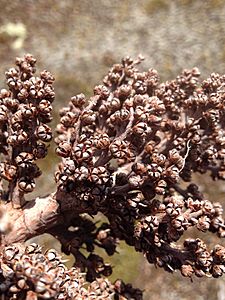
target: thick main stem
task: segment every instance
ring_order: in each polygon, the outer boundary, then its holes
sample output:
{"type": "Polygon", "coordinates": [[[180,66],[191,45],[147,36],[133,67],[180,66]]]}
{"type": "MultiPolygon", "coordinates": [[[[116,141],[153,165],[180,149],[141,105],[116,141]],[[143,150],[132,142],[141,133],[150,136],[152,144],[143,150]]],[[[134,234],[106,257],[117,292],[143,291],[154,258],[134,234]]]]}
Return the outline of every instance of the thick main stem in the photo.
{"type": "Polygon", "coordinates": [[[55,198],[55,194],[54,193],[42,198],[37,198],[33,200],[26,203],[21,209],[14,209],[11,203],[6,203],[6,210],[7,218],[10,222],[12,227],[9,233],[2,236],[2,243],[8,245],[17,242],[23,242],[35,236],[42,234],[46,232],[51,228],[59,224],[64,223],[64,217],[60,214],[59,205],[55,198]]]}

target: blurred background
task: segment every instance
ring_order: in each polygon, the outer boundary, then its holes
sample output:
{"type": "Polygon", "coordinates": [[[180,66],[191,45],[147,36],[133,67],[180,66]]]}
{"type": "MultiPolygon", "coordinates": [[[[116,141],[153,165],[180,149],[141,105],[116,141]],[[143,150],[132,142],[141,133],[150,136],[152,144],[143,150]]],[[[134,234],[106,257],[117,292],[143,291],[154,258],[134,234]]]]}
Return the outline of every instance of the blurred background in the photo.
{"type": "MultiPolygon", "coordinates": [[[[213,72],[224,73],[225,67],[225,0],[116,0],[112,1],[106,0],[0,0],[0,79],[4,88],[4,71],[13,65],[16,56],[20,56],[27,52],[32,53],[38,60],[38,70],[46,69],[52,72],[56,79],[55,87],[56,95],[53,127],[57,122],[59,108],[65,106],[71,96],[81,92],[91,96],[93,87],[100,82],[107,70],[113,63],[120,62],[121,58],[128,55],[136,58],[140,52],[146,58],[142,66],[143,70],[151,67],[157,69],[162,80],[173,79],[184,68],[200,67],[203,79],[213,72]]],[[[142,255],[135,253],[128,247],[122,244],[119,248],[120,253],[113,258],[105,257],[106,261],[112,262],[114,269],[113,279],[120,277],[132,283],[145,291],[145,299],[171,300],[176,299],[187,300],[192,299],[201,300],[205,299],[218,300],[225,300],[225,279],[201,279],[193,278],[193,282],[184,278],[179,274],[169,274],[146,263],[142,255]]],[[[40,164],[44,174],[39,181],[36,195],[48,193],[54,189],[54,183],[53,174],[56,167],[57,159],[54,154],[54,146],[50,146],[50,156],[40,164]]],[[[210,179],[205,176],[196,178],[202,189],[211,200],[222,201],[225,195],[225,187],[220,183],[211,183],[210,179]]],[[[49,236],[43,236],[37,241],[45,247],[55,247],[59,249],[59,245],[49,236]]],[[[209,243],[222,243],[216,238],[205,234],[204,239],[209,243]]],[[[73,264],[71,260],[67,264],[73,264]]]]}

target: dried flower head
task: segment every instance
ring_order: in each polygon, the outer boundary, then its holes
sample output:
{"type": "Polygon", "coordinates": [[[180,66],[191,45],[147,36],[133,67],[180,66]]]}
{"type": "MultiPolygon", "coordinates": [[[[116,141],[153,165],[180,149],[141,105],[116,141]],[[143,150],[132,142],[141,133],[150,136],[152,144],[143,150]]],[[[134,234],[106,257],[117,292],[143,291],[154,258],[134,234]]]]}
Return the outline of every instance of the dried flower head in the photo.
{"type": "Polygon", "coordinates": [[[191,277],[194,273],[198,276],[209,275],[218,276],[224,272],[223,261],[215,259],[214,252],[206,249],[199,239],[192,242],[197,244],[186,257],[179,248],[174,248],[172,243],[179,240],[186,230],[194,226],[199,230],[216,232],[220,237],[224,236],[225,225],[222,216],[222,209],[215,210],[214,205],[199,192],[197,185],[192,183],[186,188],[181,187],[181,182],[192,181],[192,172],[204,174],[209,171],[213,179],[224,179],[225,162],[224,147],[225,125],[224,116],[225,75],[213,74],[209,78],[201,83],[199,69],[185,70],[173,80],[161,84],[156,70],[151,69],[146,72],[141,72],[136,68],[143,58],[139,57],[136,61],[127,56],[121,63],[113,66],[103,81],[103,85],[99,85],[94,88],[94,95],[88,101],[83,94],[73,97],[67,108],[65,108],[59,126],[59,136],[55,139],[58,144],[57,154],[68,159],[63,159],[56,177],[60,188],[59,199],[62,211],[85,207],[94,214],[100,211],[106,215],[110,224],[110,232],[145,254],[148,260],[170,272],[178,268],[184,276],[191,277]],[[73,162],[73,170],[68,172],[68,161],[73,162]]]}

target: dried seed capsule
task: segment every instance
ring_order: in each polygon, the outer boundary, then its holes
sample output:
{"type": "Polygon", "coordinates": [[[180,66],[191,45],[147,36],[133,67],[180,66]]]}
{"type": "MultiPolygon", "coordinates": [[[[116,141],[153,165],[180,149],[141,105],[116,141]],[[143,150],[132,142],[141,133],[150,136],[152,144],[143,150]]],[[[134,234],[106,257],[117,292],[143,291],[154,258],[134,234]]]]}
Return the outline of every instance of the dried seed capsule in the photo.
{"type": "Polygon", "coordinates": [[[45,142],[49,142],[52,138],[52,133],[51,128],[46,125],[47,124],[43,124],[39,126],[38,127],[36,131],[36,132],[37,139],[38,137],[41,141],[45,142]]]}
{"type": "Polygon", "coordinates": [[[106,184],[109,180],[109,174],[106,168],[104,167],[96,167],[92,169],[90,177],[90,180],[96,184],[103,185],[101,184],[106,184]]]}
{"type": "Polygon", "coordinates": [[[109,112],[109,105],[105,100],[100,106],[98,110],[100,114],[101,115],[107,115],[109,112]]]}
{"type": "Polygon", "coordinates": [[[23,120],[23,116],[21,111],[20,110],[18,111],[14,114],[13,115],[11,119],[12,128],[15,130],[18,130],[22,128],[23,120]]]}
{"type": "Polygon", "coordinates": [[[112,157],[119,158],[124,158],[126,157],[128,153],[128,149],[129,145],[126,143],[128,142],[122,141],[117,140],[115,141],[110,145],[109,149],[111,153],[114,156],[112,157]]]}
{"type": "Polygon", "coordinates": [[[18,185],[19,189],[23,192],[25,193],[29,193],[33,191],[35,187],[35,183],[34,180],[33,180],[29,178],[23,177],[19,180],[18,185]]]}
{"type": "Polygon", "coordinates": [[[147,168],[144,164],[140,163],[136,163],[132,166],[132,170],[137,174],[143,175],[147,174],[147,168]]]}
{"type": "Polygon", "coordinates": [[[76,168],[74,161],[71,159],[66,159],[64,163],[63,172],[64,172],[69,175],[73,174],[76,168]]]}
{"type": "Polygon", "coordinates": [[[29,254],[34,253],[41,252],[41,248],[38,244],[34,243],[32,243],[25,248],[25,252],[29,254]]]}
{"type": "Polygon", "coordinates": [[[106,98],[108,97],[110,93],[107,87],[103,85],[99,85],[95,87],[94,90],[94,94],[97,95],[98,95],[102,98],[106,98]]]}
{"type": "Polygon", "coordinates": [[[66,157],[70,156],[71,150],[71,145],[67,142],[64,141],[60,143],[56,149],[56,154],[57,154],[62,157],[66,157]]]}
{"type": "Polygon", "coordinates": [[[82,123],[85,125],[90,125],[94,123],[96,119],[96,113],[91,110],[84,110],[80,118],[81,118],[82,123]]]}
{"type": "Polygon", "coordinates": [[[119,99],[114,97],[115,98],[111,98],[113,99],[109,102],[109,108],[111,111],[115,111],[119,109],[120,109],[121,105],[121,103],[119,99]]]}
{"type": "Polygon", "coordinates": [[[71,98],[71,101],[74,106],[81,109],[85,105],[86,101],[85,95],[81,93],[82,94],[79,94],[71,98]]]}
{"type": "Polygon", "coordinates": [[[19,101],[16,99],[10,98],[8,97],[3,99],[3,104],[12,112],[16,112],[14,111],[18,108],[19,104],[19,101]]]}
{"type": "Polygon", "coordinates": [[[51,249],[47,250],[46,254],[45,254],[48,260],[51,261],[52,261],[59,258],[57,251],[54,249],[51,249]]]}
{"type": "Polygon", "coordinates": [[[160,113],[160,114],[165,113],[165,106],[163,102],[164,101],[161,101],[158,97],[154,96],[152,97],[150,97],[149,100],[150,103],[152,108],[153,108],[155,112],[160,113]]]}
{"type": "Polygon", "coordinates": [[[162,120],[162,118],[156,115],[150,114],[148,117],[147,121],[152,125],[159,125],[162,120]]]}
{"type": "Polygon", "coordinates": [[[41,114],[48,114],[52,112],[52,106],[50,102],[51,101],[49,101],[45,99],[41,100],[38,106],[38,109],[41,114]]]}
{"type": "Polygon", "coordinates": [[[29,166],[33,163],[34,159],[33,154],[25,152],[21,152],[15,159],[15,161],[18,166],[22,168],[25,168],[29,166]]]}
{"type": "Polygon", "coordinates": [[[149,127],[148,126],[145,122],[140,122],[136,124],[132,129],[132,131],[136,134],[143,136],[147,135],[147,134],[151,133],[151,128],[149,127]]]}
{"type": "Polygon", "coordinates": [[[20,144],[24,144],[28,139],[28,135],[24,130],[20,130],[19,132],[14,133],[8,137],[7,141],[10,145],[15,146],[20,144]]]}
{"type": "Polygon", "coordinates": [[[163,175],[166,181],[170,181],[170,182],[174,183],[178,182],[180,177],[179,176],[179,169],[177,167],[173,166],[172,166],[168,168],[164,171],[163,170],[163,175]]]}
{"type": "Polygon", "coordinates": [[[161,174],[163,170],[162,167],[161,167],[154,163],[153,163],[149,165],[148,164],[147,171],[150,178],[154,178],[157,179],[161,177],[161,174]]]}
{"type": "Polygon", "coordinates": [[[78,119],[78,113],[75,113],[70,111],[68,112],[62,117],[61,117],[60,121],[63,126],[68,127],[72,127],[78,119]]]}
{"type": "Polygon", "coordinates": [[[30,118],[35,116],[36,112],[36,108],[33,104],[29,103],[30,104],[20,104],[18,109],[19,109],[20,112],[21,110],[22,116],[26,119],[30,119],[30,118]]]}
{"type": "Polygon", "coordinates": [[[197,228],[201,231],[205,232],[209,229],[211,221],[207,216],[203,216],[198,219],[197,228]]]}
{"type": "Polygon", "coordinates": [[[17,286],[22,290],[23,289],[27,289],[28,287],[28,286],[25,279],[20,279],[19,281],[18,279],[17,286]]]}
{"type": "Polygon", "coordinates": [[[225,272],[225,266],[221,264],[219,265],[214,265],[212,269],[212,276],[215,278],[221,277],[225,272]]]}
{"type": "Polygon", "coordinates": [[[33,151],[34,158],[36,159],[40,159],[44,158],[47,154],[47,148],[45,144],[41,142],[38,142],[36,146],[33,151]]]}
{"type": "Polygon", "coordinates": [[[45,70],[40,73],[40,78],[46,82],[47,84],[51,84],[53,83],[55,79],[53,75],[49,72],[45,70]]]}
{"type": "Polygon", "coordinates": [[[155,189],[156,193],[160,195],[164,195],[165,193],[165,192],[167,185],[166,181],[162,180],[160,180],[157,184],[156,188],[155,189]]]}
{"type": "Polygon", "coordinates": [[[162,154],[160,154],[156,152],[152,153],[151,159],[153,163],[155,163],[161,166],[164,166],[166,161],[166,157],[162,154]]]}
{"type": "Polygon", "coordinates": [[[15,178],[17,171],[17,167],[13,165],[11,165],[4,163],[0,163],[0,176],[5,179],[9,181],[13,180],[13,178],[15,178]]]}
{"type": "Polygon", "coordinates": [[[88,168],[84,167],[86,166],[81,166],[80,168],[76,168],[74,172],[74,176],[75,180],[76,180],[80,181],[85,180],[87,179],[89,175],[89,171],[88,168]]]}
{"type": "Polygon", "coordinates": [[[7,120],[7,112],[8,110],[6,106],[5,105],[1,105],[0,108],[0,122],[6,122],[7,120]]]}
{"type": "Polygon", "coordinates": [[[73,154],[76,160],[79,161],[88,161],[92,159],[93,148],[91,146],[91,142],[88,141],[84,143],[77,144],[73,151],[73,154]]]}
{"type": "Polygon", "coordinates": [[[93,144],[94,144],[96,148],[101,149],[107,149],[110,143],[110,141],[109,136],[105,133],[103,134],[94,136],[93,144]]]}
{"type": "Polygon", "coordinates": [[[19,249],[15,246],[9,246],[5,248],[3,252],[4,258],[7,260],[12,260],[16,255],[19,251],[19,249]]]}
{"type": "MultiPolygon", "coordinates": [[[[35,287],[35,291],[38,293],[44,294],[42,293],[45,292],[47,287],[46,288],[46,284],[42,282],[40,280],[36,282],[35,287]]],[[[45,298],[43,299],[47,299],[49,298],[45,298]]]]}
{"type": "Polygon", "coordinates": [[[9,289],[10,292],[14,294],[18,293],[20,290],[20,288],[15,285],[12,285],[9,289]]]}
{"type": "Polygon", "coordinates": [[[117,89],[116,93],[119,98],[119,99],[123,99],[128,98],[131,93],[132,89],[132,86],[124,84],[122,85],[117,89]]]}
{"type": "Polygon", "coordinates": [[[147,86],[145,82],[139,80],[137,81],[133,84],[133,88],[134,88],[137,94],[143,94],[147,92],[147,86]]]}

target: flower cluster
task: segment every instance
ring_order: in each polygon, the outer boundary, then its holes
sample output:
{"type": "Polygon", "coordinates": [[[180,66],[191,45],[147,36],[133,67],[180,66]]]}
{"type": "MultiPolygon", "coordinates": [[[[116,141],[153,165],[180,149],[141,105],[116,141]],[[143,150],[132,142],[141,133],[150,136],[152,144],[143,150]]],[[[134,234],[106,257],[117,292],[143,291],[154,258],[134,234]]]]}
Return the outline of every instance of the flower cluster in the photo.
{"type": "Polygon", "coordinates": [[[214,73],[206,80],[199,82],[200,73],[198,69],[185,70],[174,80],[160,83],[157,71],[150,69],[146,72],[140,72],[136,67],[144,58],[140,57],[136,60],[127,57],[119,64],[114,65],[104,79],[103,84],[94,87],[94,96],[87,100],[83,94],[72,97],[68,107],[63,108],[60,113],[61,117],[60,123],[57,127],[58,136],[55,141],[58,145],[56,152],[62,159],[56,177],[60,206],[62,211],[77,210],[81,208],[88,213],[95,214],[100,211],[106,215],[113,235],[119,239],[123,239],[137,250],[143,252],[149,261],[170,271],[180,268],[182,275],[189,276],[195,274],[219,276],[224,272],[224,258],[216,254],[219,247],[223,253],[224,249],[221,245],[211,251],[206,250],[205,244],[198,239],[185,242],[182,249],[172,243],[178,241],[185,231],[192,227],[204,232],[209,231],[218,234],[220,238],[225,236],[225,224],[222,215],[223,209],[219,203],[212,203],[202,195],[196,184],[191,183],[187,186],[182,183],[191,181],[193,171],[202,174],[209,172],[214,180],[225,179],[225,122],[225,76],[214,73]],[[194,245],[192,251],[187,247],[190,243],[194,245]]]}
{"type": "Polygon", "coordinates": [[[62,300],[77,299],[97,300],[120,299],[142,299],[142,292],[134,288],[129,284],[125,284],[122,280],[117,280],[113,285],[107,278],[97,278],[90,283],[86,282],[84,275],[79,268],[73,267],[69,269],[64,264],[65,260],[52,248],[44,252],[39,245],[33,243],[26,247],[21,244],[16,244],[5,247],[0,255],[0,295],[4,295],[4,299],[19,299],[24,300],[37,299],[58,299],[62,300]]]}
{"type": "Polygon", "coordinates": [[[21,244],[5,247],[0,257],[0,266],[1,274],[0,293],[9,299],[16,297],[18,299],[73,299],[110,299],[114,292],[114,286],[106,279],[99,279],[91,283],[87,288],[83,287],[86,283],[84,276],[77,268],[68,269],[63,263],[62,259],[54,249],[47,250],[43,255],[41,248],[35,244],[31,244],[24,248],[21,244]]]}
{"type": "Polygon", "coordinates": [[[55,94],[52,85],[54,78],[49,72],[45,71],[41,72],[39,77],[35,77],[35,65],[36,61],[32,55],[27,54],[22,58],[17,58],[16,63],[17,67],[9,69],[5,74],[7,84],[10,90],[2,89],[0,93],[0,153],[4,155],[5,159],[0,165],[0,174],[1,180],[5,180],[9,182],[8,192],[2,193],[2,197],[6,200],[12,200],[18,207],[23,201],[23,195],[33,191],[35,186],[35,178],[42,174],[35,162],[35,160],[46,157],[47,149],[46,143],[52,139],[52,133],[50,128],[47,124],[52,120],[51,112],[52,108],[51,104],[54,99],[55,94]]]}
{"type": "Polygon", "coordinates": [[[23,59],[16,59],[17,67],[5,72],[9,90],[0,90],[0,152],[2,160],[0,164],[0,293],[8,299],[112,299],[142,299],[142,291],[118,280],[113,285],[105,278],[112,274],[112,267],[96,254],[96,247],[103,249],[110,256],[116,252],[118,243],[123,240],[137,251],[142,252],[148,261],[171,272],[178,269],[184,277],[198,276],[219,277],[225,273],[225,247],[216,244],[211,251],[200,238],[187,238],[187,230],[194,228],[201,232],[215,233],[220,238],[225,238],[225,224],[221,203],[210,202],[193,179],[192,173],[210,174],[213,180],[225,180],[225,76],[214,73],[201,82],[199,69],[185,70],[173,80],[161,83],[157,71],[150,68],[147,72],[140,72],[137,67],[144,58],[140,56],[136,61],[128,57],[112,67],[102,83],[94,88],[94,95],[88,99],[82,94],[72,97],[68,106],[60,110],[60,122],[57,126],[56,152],[61,158],[55,177],[57,184],[56,192],[26,202],[24,194],[32,192],[35,186],[35,178],[42,174],[34,161],[46,157],[48,143],[53,136],[48,124],[51,120],[52,103],[54,96],[52,75],[46,71],[41,72],[39,77],[34,77],[36,60],[30,55],[26,55],[23,59]],[[73,269],[67,269],[56,250],[48,250],[44,255],[38,246],[33,244],[26,247],[12,243],[25,241],[42,233],[50,233],[61,243],[62,253],[76,257],[73,269]],[[107,222],[99,224],[90,218],[102,212],[107,222]],[[182,238],[182,244],[177,243],[182,238]]]}

